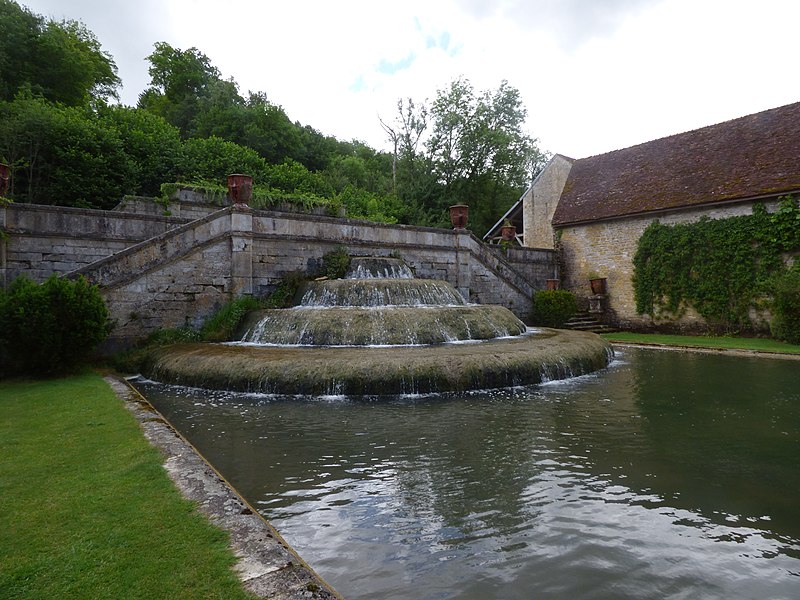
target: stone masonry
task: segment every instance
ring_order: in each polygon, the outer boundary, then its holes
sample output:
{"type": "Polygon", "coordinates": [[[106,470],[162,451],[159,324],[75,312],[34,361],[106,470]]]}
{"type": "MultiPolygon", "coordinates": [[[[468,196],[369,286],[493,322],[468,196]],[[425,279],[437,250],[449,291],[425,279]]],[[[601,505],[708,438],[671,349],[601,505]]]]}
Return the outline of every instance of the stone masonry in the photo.
{"type": "Polygon", "coordinates": [[[228,300],[247,293],[260,298],[273,290],[284,275],[295,271],[312,272],[321,265],[322,255],[343,245],[351,255],[400,255],[415,271],[417,277],[449,280],[470,302],[505,305],[522,318],[528,315],[533,291],[544,288],[545,279],[554,277],[556,266],[554,251],[515,248],[505,253],[483,245],[471,232],[375,223],[307,214],[225,208],[210,212],[194,205],[170,212],[197,217],[193,219],[158,214],[145,202],[146,214],[130,212],[136,201],[127,203],[124,211],[105,211],[13,204],[0,209],[0,226],[7,235],[0,245],[0,274],[5,285],[21,273],[40,281],[53,273],[71,276],[83,275],[100,287],[115,321],[112,345],[127,343],[159,327],[196,326],[228,300]]]}
{"type": "MultiPolygon", "coordinates": [[[[636,312],[633,284],[633,259],[641,236],[647,226],[657,219],[665,225],[698,221],[702,217],[717,219],[752,213],[753,201],[746,201],[713,206],[614,219],[572,226],[566,226],[559,229],[563,266],[562,275],[564,287],[583,297],[590,296],[589,274],[594,273],[607,278],[607,320],[624,328],[647,328],[664,323],[654,320],[648,315],[641,315],[636,312]]],[[[669,319],[670,324],[687,330],[702,329],[705,321],[691,310],[679,320],[669,319]]],[[[765,204],[770,212],[776,208],[777,200],[765,204]]]]}

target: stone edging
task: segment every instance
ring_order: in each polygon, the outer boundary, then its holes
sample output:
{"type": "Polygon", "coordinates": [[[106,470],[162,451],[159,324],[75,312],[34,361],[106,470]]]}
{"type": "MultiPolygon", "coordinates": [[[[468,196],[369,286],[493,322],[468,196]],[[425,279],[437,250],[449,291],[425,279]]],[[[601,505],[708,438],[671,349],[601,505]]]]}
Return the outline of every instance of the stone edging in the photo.
{"type": "Polygon", "coordinates": [[[165,456],[165,470],[184,497],[196,503],[199,511],[208,517],[211,522],[229,533],[231,547],[239,560],[234,568],[248,591],[260,597],[281,600],[308,599],[329,600],[344,600],[335,590],[311,569],[268,522],[236,492],[233,488],[147,401],[126,382],[117,376],[106,376],[105,380],[138,421],[147,440],[165,456]]]}
{"type": "Polygon", "coordinates": [[[678,351],[685,351],[712,354],[724,354],[762,358],[768,358],[790,360],[800,360],[800,354],[792,354],[773,352],[762,350],[754,350],[731,348],[719,348],[696,346],[691,346],[671,345],[655,343],[631,342],[622,342],[608,341],[612,346],[636,348],[678,351]]]}

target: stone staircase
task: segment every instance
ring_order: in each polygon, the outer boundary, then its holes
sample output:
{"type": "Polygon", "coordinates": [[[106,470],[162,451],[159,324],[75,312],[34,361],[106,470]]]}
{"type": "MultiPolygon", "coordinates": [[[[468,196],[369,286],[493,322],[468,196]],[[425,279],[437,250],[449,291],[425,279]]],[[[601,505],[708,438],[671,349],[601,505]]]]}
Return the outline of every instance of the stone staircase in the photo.
{"type": "Polygon", "coordinates": [[[602,323],[598,320],[596,316],[588,312],[580,312],[575,314],[570,320],[565,323],[564,328],[581,331],[587,331],[595,333],[611,333],[617,330],[612,327],[602,323]]]}

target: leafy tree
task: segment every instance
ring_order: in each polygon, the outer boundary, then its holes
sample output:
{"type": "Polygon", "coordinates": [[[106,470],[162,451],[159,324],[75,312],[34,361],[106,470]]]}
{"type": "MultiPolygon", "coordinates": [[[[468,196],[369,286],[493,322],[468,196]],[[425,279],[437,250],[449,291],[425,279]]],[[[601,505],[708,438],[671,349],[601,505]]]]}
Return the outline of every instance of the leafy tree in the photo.
{"type": "Polygon", "coordinates": [[[544,157],[536,145],[536,141],[522,130],[527,114],[518,91],[503,80],[497,90],[476,93],[468,79],[456,79],[446,90],[440,90],[431,106],[432,132],[426,143],[434,174],[445,189],[439,204],[465,203],[471,206],[471,220],[475,229],[481,231],[488,229],[497,217],[515,201],[531,179],[535,166],[543,162],[544,157]]]}
{"type": "Polygon", "coordinates": [[[256,182],[263,182],[266,174],[266,162],[252,149],[213,136],[208,138],[193,138],[185,141],[183,157],[179,170],[183,177],[188,180],[194,180],[225,181],[228,174],[235,173],[251,174],[256,182]]]}
{"type": "Polygon", "coordinates": [[[99,110],[99,120],[109,129],[115,131],[129,160],[131,171],[131,180],[127,186],[129,191],[142,195],[158,195],[162,183],[176,180],[179,168],[183,163],[183,147],[179,130],[166,122],[163,118],[143,110],[116,105],[112,106],[103,106],[99,110]]]}
{"type": "Polygon", "coordinates": [[[126,152],[122,140],[117,131],[98,119],[94,113],[87,109],[77,108],[64,108],[56,110],[52,143],[49,149],[50,175],[41,191],[40,202],[107,209],[113,208],[124,195],[135,191],[136,171],[134,163],[126,152]]]}
{"type": "Polygon", "coordinates": [[[112,208],[125,194],[136,190],[136,165],[127,153],[122,139],[116,129],[98,118],[95,112],[87,107],[70,107],[52,104],[40,98],[34,98],[29,91],[19,95],[11,102],[0,102],[0,153],[12,166],[11,197],[18,201],[43,204],[54,204],[100,208],[112,208]]]}
{"type": "Polygon", "coordinates": [[[165,42],[156,42],[154,51],[147,58],[151,65],[148,70],[151,77],[151,86],[140,94],[138,106],[163,117],[166,121],[179,128],[185,136],[190,132],[194,121],[201,109],[203,99],[207,98],[214,84],[221,81],[220,72],[211,63],[209,58],[194,47],[184,51],[174,48],[165,42]]]}
{"type": "Polygon", "coordinates": [[[117,90],[120,84],[115,63],[109,54],[103,50],[97,38],[82,23],[75,21],[50,22],[11,0],[0,0],[0,99],[10,100],[21,90],[28,88],[34,95],[72,106],[86,105],[90,100],[117,98],[117,90]]]}
{"type": "Polygon", "coordinates": [[[398,101],[398,112],[392,124],[382,123],[394,148],[393,178],[398,195],[409,207],[416,208],[418,221],[426,220],[443,226],[446,222],[446,206],[456,203],[465,203],[471,206],[470,227],[477,231],[484,231],[515,201],[548,157],[537,148],[536,141],[522,130],[527,114],[517,90],[504,81],[493,91],[476,92],[468,79],[459,78],[438,93],[431,106],[408,99],[398,101]]]}
{"type": "Polygon", "coordinates": [[[291,159],[286,159],[282,164],[268,166],[265,171],[265,183],[275,189],[285,192],[294,192],[302,194],[311,194],[321,197],[332,197],[333,189],[322,175],[310,171],[303,165],[291,159]]]}

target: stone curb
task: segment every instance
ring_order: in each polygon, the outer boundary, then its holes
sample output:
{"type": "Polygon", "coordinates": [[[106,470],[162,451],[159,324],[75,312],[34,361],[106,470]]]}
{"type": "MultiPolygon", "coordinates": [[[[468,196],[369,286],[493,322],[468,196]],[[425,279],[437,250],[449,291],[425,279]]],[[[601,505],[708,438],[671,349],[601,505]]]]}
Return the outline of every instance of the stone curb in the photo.
{"type": "Polygon", "coordinates": [[[125,381],[117,376],[107,375],[104,379],[138,421],[147,440],[165,456],[165,470],[184,497],[196,503],[199,511],[208,517],[211,522],[229,533],[231,547],[239,560],[234,568],[248,591],[259,597],[280,600],[311,599],[328,600],[344,600],[335,590],[311,569],[268,522],[260,516],[204,458],[144,398],[125,381]]]}
{"type": "Polygon", "coordinates": [[[665,350],[694,352],[712,354],[725,354],[763,358],[781,359],[788,360],[800,360],[800,354],[795,354],[772,352],[764,350],[754,350],[731,348],[719,348],[698,346],[680,345],[670,345],[657,343],[633,342],[619,342],[608,340],[612,346],[636,348],[665,350]]]}

